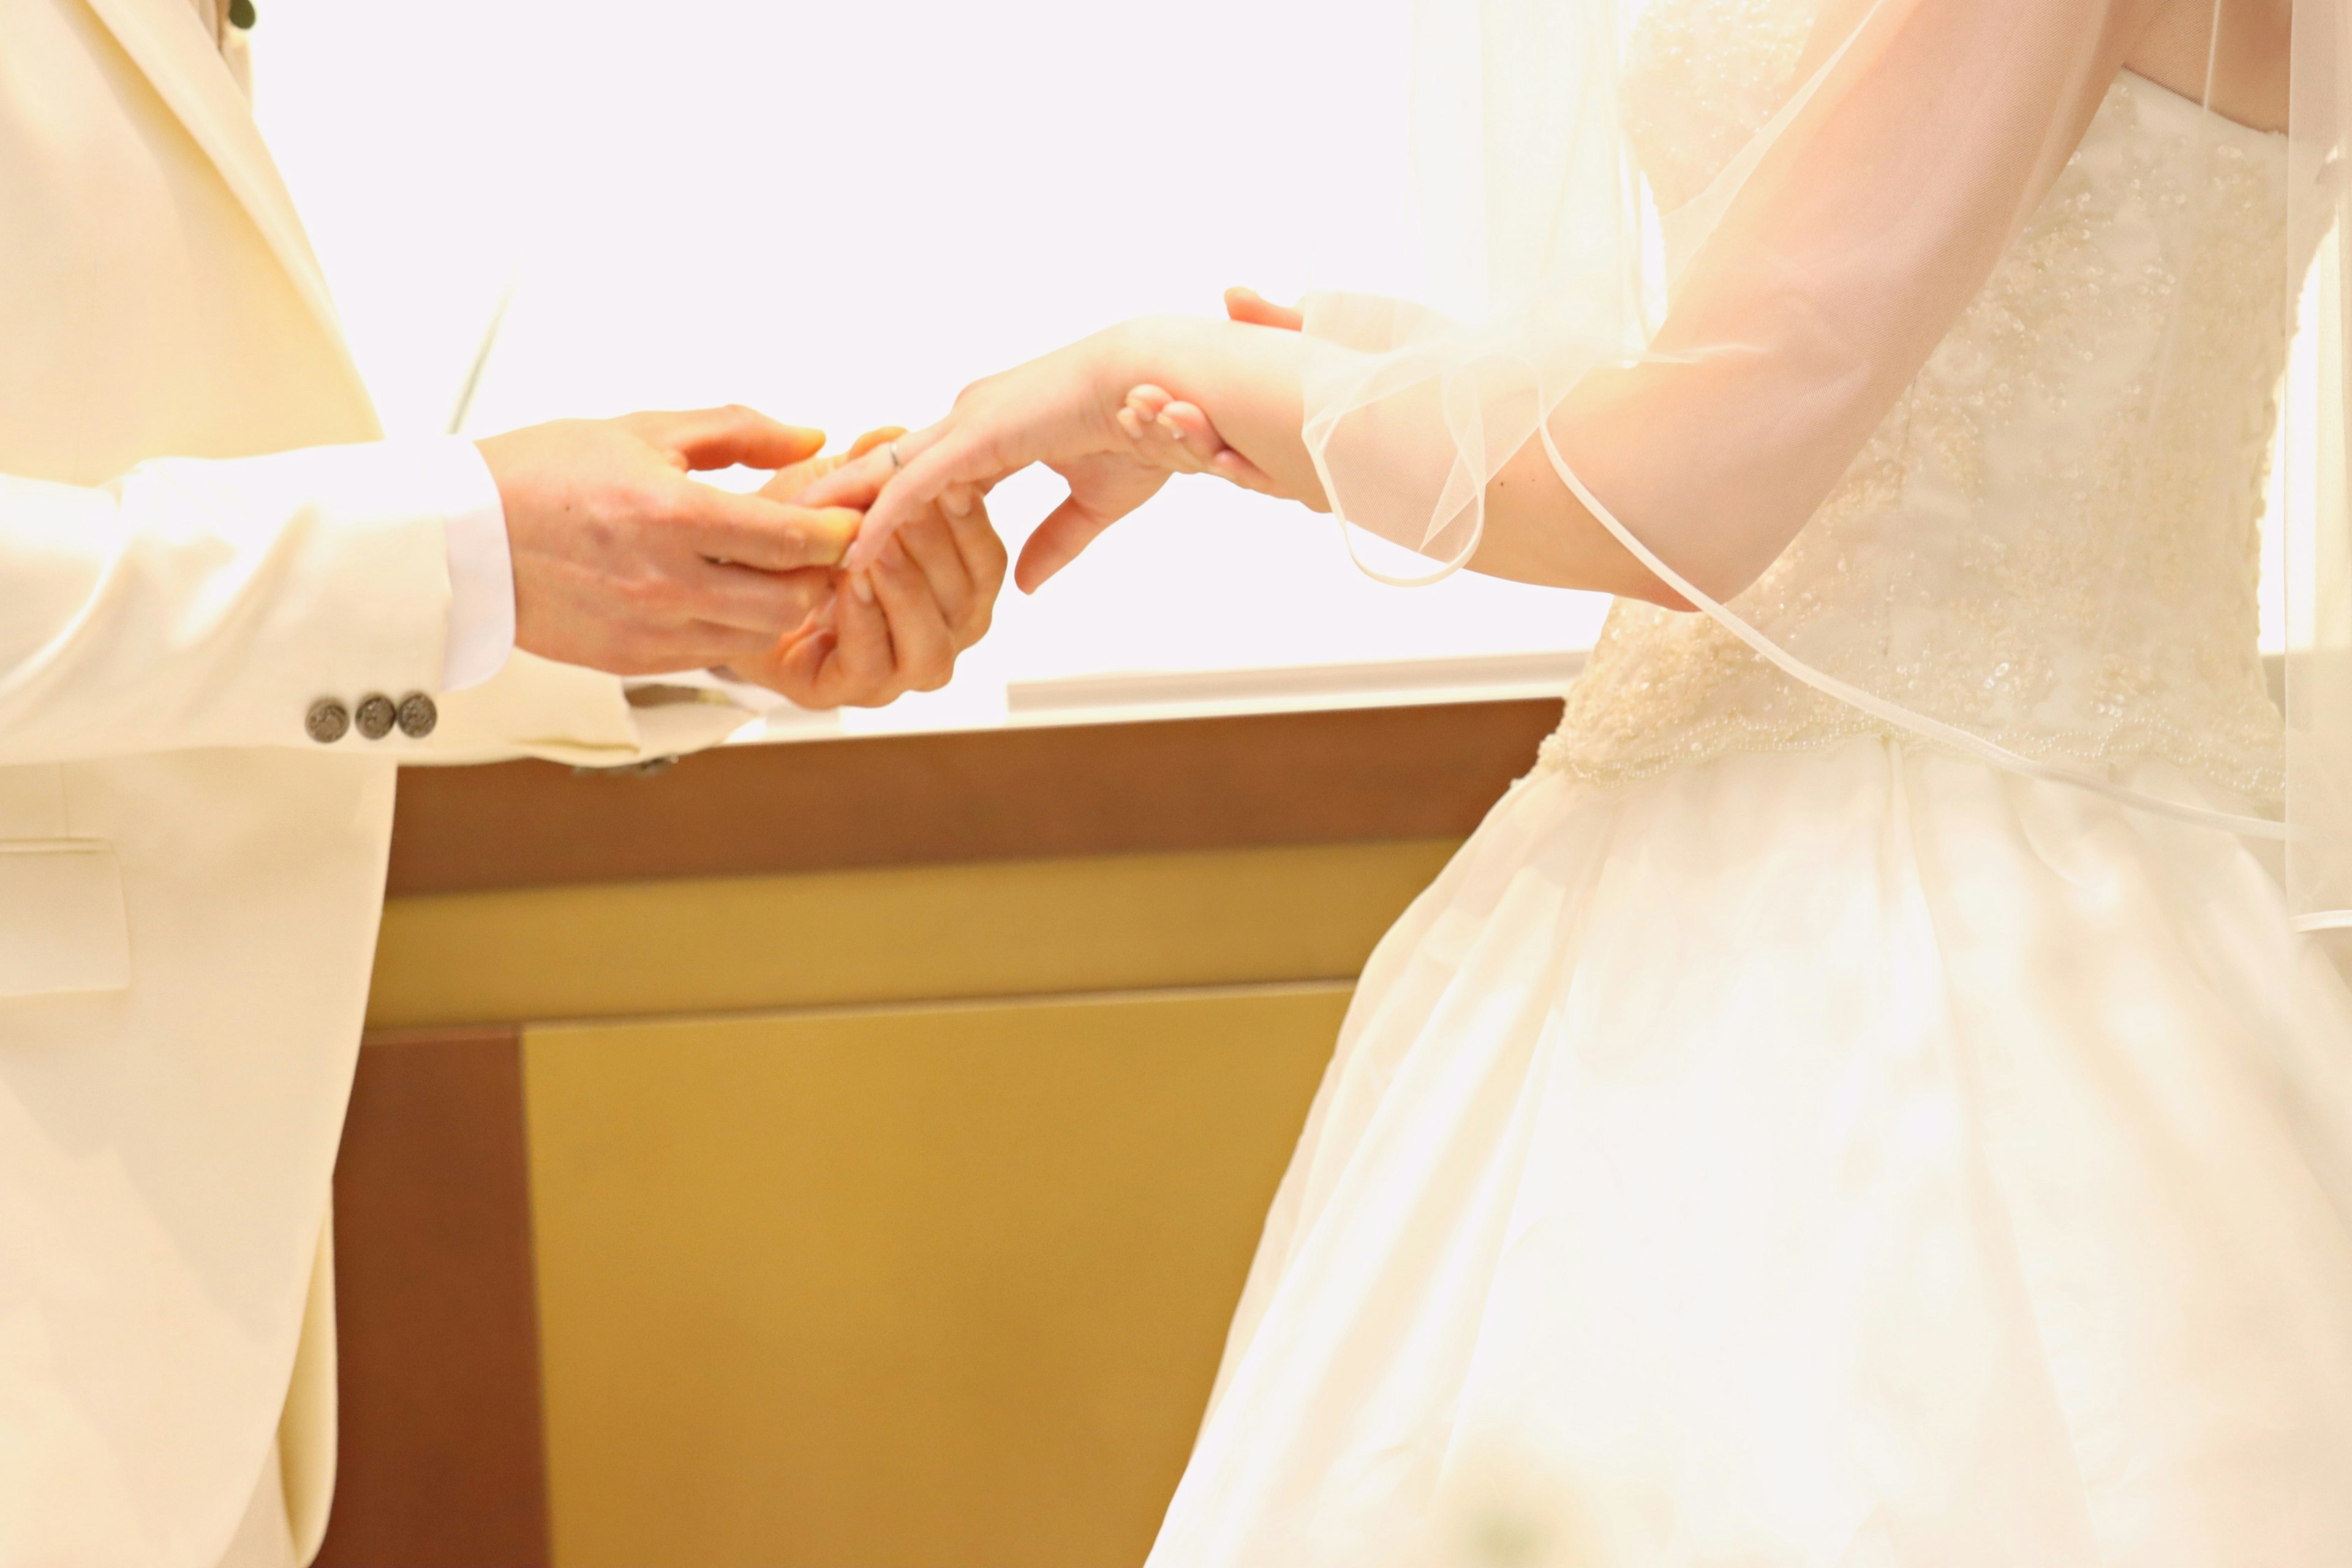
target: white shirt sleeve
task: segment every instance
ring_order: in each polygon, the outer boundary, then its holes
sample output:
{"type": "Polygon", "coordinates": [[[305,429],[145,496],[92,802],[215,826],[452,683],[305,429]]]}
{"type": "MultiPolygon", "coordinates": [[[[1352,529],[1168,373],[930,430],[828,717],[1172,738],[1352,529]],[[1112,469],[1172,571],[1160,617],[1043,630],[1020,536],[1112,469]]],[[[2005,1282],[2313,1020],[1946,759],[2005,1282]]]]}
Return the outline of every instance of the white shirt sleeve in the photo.
{"type": "Polygon", "coordinates": [[[492,475],[472,441],[450,437],[454,451],[446,467],[451,481],[445,505],[445,536],[450,594],[441,691],[458,691],[485,683],[502,670],[514,647],[516,625],[512,564],[502,503],[492,475]]]}

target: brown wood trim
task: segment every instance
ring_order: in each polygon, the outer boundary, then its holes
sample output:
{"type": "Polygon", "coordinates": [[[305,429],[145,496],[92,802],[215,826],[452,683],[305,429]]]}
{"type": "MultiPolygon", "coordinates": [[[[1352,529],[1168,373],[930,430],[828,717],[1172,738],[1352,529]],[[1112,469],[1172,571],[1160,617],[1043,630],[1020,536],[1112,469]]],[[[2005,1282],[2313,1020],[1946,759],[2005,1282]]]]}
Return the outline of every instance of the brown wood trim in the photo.
{"type": "Polygon", "coordinates": [[[905,864],[1466,836],[1511,781],[1528,770],[1560,707],[1549,700],[840,740],[728,749],[695,756],[656,776],[583,775],[541,762],[403,772],[388,888],[393,895],[690,877],[772,874],[905,864]]]}
{"type": "Polygon", "coordinates": [[[319,1568],[383,1568],[387,1564],[435,1564],[438,1568],[546,1568],[551,1549],[519,1029],[372,1036],[362,1048],[335,1179],[341,1424],[338,1486],[319,1568]]]}

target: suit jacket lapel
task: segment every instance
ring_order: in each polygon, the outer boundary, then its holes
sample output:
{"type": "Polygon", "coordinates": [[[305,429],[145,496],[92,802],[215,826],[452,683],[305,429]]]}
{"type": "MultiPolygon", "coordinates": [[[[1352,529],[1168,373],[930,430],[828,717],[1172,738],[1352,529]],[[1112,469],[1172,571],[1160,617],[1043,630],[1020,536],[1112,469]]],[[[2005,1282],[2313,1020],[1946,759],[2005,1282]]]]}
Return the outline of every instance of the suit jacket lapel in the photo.
{"type": "Polygon", "coordinates": [[[246,101],[221,57],[215,41],[206,36],[187,0],[87,0],[221,174],[289,274],[296,289],[341,351],[343,343],[340,320],[296,210],[246,101]]]}

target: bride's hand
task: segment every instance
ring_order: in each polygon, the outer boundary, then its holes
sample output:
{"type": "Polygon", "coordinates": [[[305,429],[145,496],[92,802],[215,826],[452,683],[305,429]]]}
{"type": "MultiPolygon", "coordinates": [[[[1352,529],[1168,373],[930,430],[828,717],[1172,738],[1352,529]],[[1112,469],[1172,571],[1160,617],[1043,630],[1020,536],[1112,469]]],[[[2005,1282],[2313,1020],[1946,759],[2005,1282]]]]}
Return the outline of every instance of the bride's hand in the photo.
{"type": "Polygon", "coordinates": [[[1196,405],[1177,398],[1160,387],[1148,384],[1131,390],[1117,418],[1139,459],[1173,473],[1207,473],[1265,494],[1280,493],[1267,475],[1239,451],[1227,445],[1206,412],[1196,405]]]}
{"type": "MultiPolygon", "coordinates": [[[[1116,418],[1141,459],[1180,473],[1213,473],[1249,489],[1278,494],[1268,476],[1239,451],[1227,445],[1204,409],[1149,383],[1133,388],[1116,418]]],[[[1249,288],[1237,286],[1227,289],[1223,300],[1231,321],[1294,331],[1303,331],[1304,316],[1299,310],[1273,304],[1249,288]]]]}
{"type": "MultiPolygon", "coordinates": [[[[1050,467],[1068,483],[1071,495],[1029,536],[1014,574],[1024,591],[1034,591],[1117,521],[1152,498],[1173,472],[1207,471],[1319,509],[1327,503],[1299,434],[1300,340],[1295,332],[1171,317],[1128,323],[965,389],[948,418],[894,445],[904,471],[889,475],[846,559],[853,570],[870,562],[906,519],[936,503],[952,515],[1007,476],[1035,462],[1050,467]]],[[[854,471],[848,468],[803,495],[803,505],[842,504],[854,471]]],[[[868,468],[884,456],[875,453],[852,468],[868,468]]]]}
{"type": "MultiPolygon", "coordinates": [[[[1179,473],[1211,473],[1249,489],[1270,494],[1281,493],[1269,477],[1245,456],[1225,443],[1207,412],[1195,404],[1177,398],[1160,387],[1147,384],[1132,390],[1117,418],[1141,458],[1179,473]]],[[[1234,322],[1296,332],[1304,330],[1304,312],[1268,301],[1251,289],[1238,286],[1226,290],[1223,300],[1228,317],[1234,322]]]]}
{"type": "Polygon", "coordinates": [[[885,483],[844,565],[852,572],[870,566],[896,531],[934,505],[953,519],[1004,478],[1034,463],[1053,468],[1069,486],[1069,496],[1034,533],[1016,577],[1029,590],[1049,574],[1033,569],[1042,541],[1076,538],[1079,547],[1155,495],[1175,469],[1157,452],[1147,455],[1119,421],[1129,391],[1141,378],[1131,367],[1150,362],[1150,342],[1162,328],[1130,322],[966,387],[947,417],[815,485],[805,504],[840,504],[885,457],[904,466],[901,472],[882,471],[885,483]]]}
{"type": "MultiPolygon", "coordinates": [[[[949,683],[958,657],[986,634],[1006,572],[1008,556],[976,496],[952,518],[936,507],[917,515],[867,569],[837,575],[835,596],[821,611],[760,658],[735,660],[726,674],[771,688],[806,710],[882,706],[908,691],[932,691],[949,683]]],[[[866,434],[847,453],[815,458],[779,472],[761,491],[776,498],[803,494],[814,482],[829,483],[844,506],[869,506],[891,470],[887,446],[904,432],[893,427],[866,434]]]]}

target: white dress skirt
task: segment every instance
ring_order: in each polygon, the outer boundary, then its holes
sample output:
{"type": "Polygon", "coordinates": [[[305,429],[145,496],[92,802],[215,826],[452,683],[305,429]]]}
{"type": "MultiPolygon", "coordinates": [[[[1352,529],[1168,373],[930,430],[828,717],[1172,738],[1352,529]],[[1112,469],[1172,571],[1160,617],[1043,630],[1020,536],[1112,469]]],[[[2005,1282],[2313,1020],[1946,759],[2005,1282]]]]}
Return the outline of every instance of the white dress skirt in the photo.
{"type": "MultiPolygon", "coordinates": [[[[1612,791],[1541,771],[1512,791],[1373,956],[1264,1237],[1206,1424],[1150,1560],[1153,1568],[1417,1564],[1433,1568],[2340,1568],[2352,1563],[2352,1228],[2341,1203],[2352,1158],[2352,999],[2324,953],[2292,931],[2273,874],[2237,838],[1888,739],[1866,735],[1814,752],[1732,754],[1612,791]]],[[[2147,793],[2231,805],[2169,764],[2144,763],[2126,781],[2147,793]]]]}

